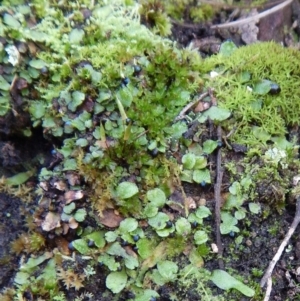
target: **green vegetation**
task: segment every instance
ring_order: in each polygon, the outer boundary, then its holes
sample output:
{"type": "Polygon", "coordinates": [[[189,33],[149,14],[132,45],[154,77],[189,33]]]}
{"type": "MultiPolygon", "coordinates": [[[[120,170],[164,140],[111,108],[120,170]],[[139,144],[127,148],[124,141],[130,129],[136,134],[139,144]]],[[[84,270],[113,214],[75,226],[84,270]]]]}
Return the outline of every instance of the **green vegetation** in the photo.
{"type": "Polygon", "coordinates": [[[148,1],[141,1],[141,6],[140,13],[146,24],[150,26],[154,32],[158,33],[163,36],[168,36],[171,32],[171,19],[175,20],[180,21],[185,18],[194,22],[198,22],[210,20],[218,10],[218,9],[209,4],[191,0],[170,0],[166,1],[154,0],[148,1]]]}
{"type": "Polygon", "coordinates": [[[287,147],[287,144],[284,139],[289,127],[295,126],[299,119],[299,93],[295,89],[300,75],[298,62],[299,54],[297,50],[284,48],[277,44],[272,42],[264,43],[257,43],[253,45],[237,49],[232,42],[228,42],[221,50],[221,54],[212,57],[206,60],[205,64],[207,72],[215,71],[218,75],[212,78],[208,83],[209,86],[215,88],[216,95],[219,102],[219,106],[227,109],[234,113],[232,118],[228,123],[227,128],[228,132],[233,131],[230,139],[239,143],[253,146],[266,146],[268,142],[281,143],[281,148],[287,147]]]}
{"type": "MultiPolygon", "coordinates": [[[[89,287],[99,272],[106,277],[105,294],[115,294],[115,299],[131,291],[133,300],[154,300],[159,296],[158,291],[165,284],[171,287],[173,300],[184,300],[193,294],[199,294],[205,300],[224,300],[223,296],[213,296],[212,282],[224,290],[235,289],[247,296],[254,296],[255,291],[224,271],[209,271],[205,269],[205,261],[216,256],[209,248],[214,239],[208,219],[212,213],[207,206],[189,202],[181,181],[204,187],[214,182],[215,175],[211,167],[211,156],[223,143],[216,138],[208,135],[207,124],[214,128],[220,124],[225,134],[223,138],[229,148],[232,143],[244,144],[249,148],[246,156],[238,162],[227,161],[227,171],[232,180],[222,213],[221,231],[223,235],[240,231],[238,221],[245,219],[246,214],[260,214],[261,208],[257,198],[273,203],[278,210],[282,209],[291,188],[292,175],[296,174],[300,165],[296,161],[296,141],[289,142],[285,137],[288,127],[296,124],[300,116],[297,85],[299,77],[299,53],[270,42],[237,49],[231,42],[224,43],[219,54],[203,61],[195,51],[177,48],[172,41],[161,37],[170,34],[170,22],[159,1],[144,1],[141,6],[132,1],[81,1],[70,3],[33,1],[29,7],[22,0],[9,7],[2,6],[0,36],[5,38],[0,45],[0,60],[5,69],[0,78],[0,115],[9,118],[10,114],[25,114],[29,121],[22,127],[12,127],[10,132],[30,137],[35,128],[42,128],[44,137],[57,146],[52,152],[55,163],[49,168],[43,167],[39,173],[40,188],[36,192],[38,202],[34,217],[38,224],[35,230],[17,239],[11,246],[15,254],[28,253],[15,277],[15,297],[20,299],[29,288],[34,297],[49,300],[66,300],[67,291],[89,287]],[[202,112],[188,112],[184,118],[177,118],[183,107],[196,98],[203,91],[213,91],[217,104],[202,112]],[[47,250],[44,233],[51,237],[54,250],[47,250]],[[140,23],[142,17],[153,27],[154,32],[140,23]],[[198,128],[190,135],[185,135],[195,123],[198,128]],[[244,171],[242,175],[237,174],[236,165],[240,165],[244,171]],[[271,178],[273,183],[268,190],[264,190],[271,178]],[[212,78],[209,72],[217,72],[217,76],[212,78]]],[[[33,174],[29,171],[1,181],[1,189],[22,184],[33,174]]],[[[190,17],[195,20],[209,19],[211,15],[211,9],[206,5],[190,11],[190,17]]],[[[212,103],[212,96],[208,93],[205,102],[212,103]]],[[[92,298],[92,293],[87,292],[85,297],[92,298]]]]}

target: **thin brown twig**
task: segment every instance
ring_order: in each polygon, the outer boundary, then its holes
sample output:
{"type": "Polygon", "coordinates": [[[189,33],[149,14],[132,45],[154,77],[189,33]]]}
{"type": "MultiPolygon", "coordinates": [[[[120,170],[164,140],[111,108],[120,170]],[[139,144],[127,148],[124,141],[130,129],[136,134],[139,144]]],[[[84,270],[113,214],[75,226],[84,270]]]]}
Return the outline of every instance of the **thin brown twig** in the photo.
{"type": "Polygon", "coordinates": [[[294,1],[292,0],[287,0],[283,2],[270,9],[267,10],[255,15],[239,20],[227,23],[215,25],[211,26],[211,29],[226,28],[238,26],[240,26],[244,24],[247,24],[254,21],[257,22],[261,19],[269,15],[274,13],[279,10],[281,10],[285,7],[289,5],[294,1]]]}
{"type": "Polygon", "coordinates": [[[269,3],[265,3],[254,5],[243,5],[242,3],[238,4],[225,4],[224,1],[220,1],[202,0],[201,3],[202,4],[208,4],[214,7],[220,7],[224,9],[251,9],[256,8],[258,9],[263,8],[263,9],[282,3],[282,0],[277,1],[269,3]]]}
{"type": "Polygon", "coordinates": [[[195,100],[194,100],[189,103],[183,108],[175,119],[174,122],[178,121],[179,120],[184,118],[186,113],[187,112],[192,108],[195,106],[202,100],[207,96],[209,95],[209,92],[204,92],[195,100]]]}
{"type": "MultiPolygon", "coordinates": [[[[260,5],[250,6],[252,5],[232,5],[216,2],[211,1],[207,0],[209,1],[201,1],[201,3],[205,3],[210,5],[215,8],[230,9],[252,9],[256,8],[257,9],[262,9],[260,8],[266,9],[270,6],[272,6],[283,3],[282,2],[281,0],[277,1],[260,5]]],[[[187,23],[183,21],[179,21],[174,19],[171,19],[171,22],[176,25],[179,25],[186,28],[197,28],[204,25],[202,25],[198,23],[187,23]]],[[[213,25],[216,26],[220,27],[220,25],[213,25]]]]}
{"type": "MultiPolygon", "coordinates": [[[[223,247],[221,239],[220,227],[221,221],[221,189],[223,174],[223,170],[221,164],[221,148],[219,148],[217,152],[216,168],[217,176],[216,183],[214,187],[215,205],[215,211],[216,239],[218,250],[219,260],[218,258],[219,267],[220,269],[224,269],[224,263],[222,259],[223,251],[223,247]]],[[[217,131],[218,138],[221,142],[222,136],[222,131],[221,126],[218,126],[217,131]]]]}
{"type": "Polygon", "coordinates": [[[269,264],[269,265],[265,273],[260,282],[260,287],[264,287],[266,283],[271,277],[273,270],[281,256],[291,237],[295,231],[300,221],[300,197],[297,198],[296,207],[296,211],[295,216],[290,228],[286,234],[285,237],[272,260],[269,264]]]}
{"type": "Polygon", "coordinates": [[[208,93],[210,97],[212,106],[217,106],[217,100],[213,93],[214,91],[214,89],[210,88],[208,88],[208,93]]]}

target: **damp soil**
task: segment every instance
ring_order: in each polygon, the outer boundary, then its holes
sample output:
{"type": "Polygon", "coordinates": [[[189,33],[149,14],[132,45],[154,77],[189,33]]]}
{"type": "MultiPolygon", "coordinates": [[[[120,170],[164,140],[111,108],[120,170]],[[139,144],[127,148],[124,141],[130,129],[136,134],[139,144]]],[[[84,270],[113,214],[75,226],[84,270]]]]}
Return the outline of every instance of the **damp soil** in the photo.
{"type": "MultiPolygon", "coordinates": [[[[292,202],[284,207],[281,212],[273,211],[268,215],[264,214],[265,210],[263,203],[261,213],[247,216],[244,220],[239,222],[239,227],[246,239],[238,245],[235,241],[237,234],[222,236],[223,252],[223,261],[227,270],[232,268],[246,281],[253,278],[253,271],[257,271],[257,283],[259,283],[263,273],[272,259],[281,243],[293,220],[295,211],[295,204],[292,202]]],[[[33,200],[26,202],[21,198],[13,197],[8,193],[0,193],[0,288],[12,288],[15,275],[18,270],[22,256],[17,256],[11,252],[10,243],[23,233],[28,232],[28,218],[38,205],[38,200],[33,200]]],[[[21,138],[5,130],[1,130],[0,139],[0,162],[2,175],[10,176],[22,170],[22,162],[33,164],[39,169],[48,165],[51,160],[51,148],[57,142],[44,139],[42,131],[38,131],[29,139],[21,138]],[[42,153],[44,158],[49,158],[48,162],[30,162],[38,153],[42,153]],[[11,150],[5,153],[5,149],[11,150]]],[[[221,24],[225,20],[229,20],[235,7],[226,7],[209,23],[194,24],[189,20],[173,22],[172,37],[181,47],[193,46],[199,50],[199,55],[205,57],[217,52],[219,46],[224,40],[231,39],[239,46],[246,44],[241,37],[241,33],[229,28],[226,32],[211,28],[212,25],[221,24]]],[[[300,229],[297,229],[290,241],[288,246],[273,271],[273,286],[270,300],[299,300],[300,292],[300,275],[299,271],[300,263],[300,229]]],[[[284,30],[287,24],[294,24],[293,32],[297,34],[300,30],[296,21],[300,20],[299,3],[295,1],[288,11],[284,12],[284,19],[281,14],[274,17],[278,22],[277,30],[270,33],[262,32],[257,36],[257,40],[275,40],[285,45],[298,47],[296,42],[291,39],[291,31],[284,30]]],[[[106,293],[105,280],[105,267],[97,266],[96,275],[92,275],[85,286],[86,290],[94,294],[93,300],[103,301],[112,300],[112,296],[106,293]]],[[[206,200],[206,205],[214,212],[214,189],[213,185],[203,188],[187,185],[185,189],[186,195],[196,199],[200,197],[206,200]]],[[[172,292],[177,289],[176,284],[162,286],[159,291],[161,301],[172,300],[172,292]]],[[[202,300],[191,288],[189,293],[185,292],[181,300],[202,300]]],[[[205,267],[210,270],[219,268],[218,261],[212,259],[205,262],[205,267]]],[[[67,300],[73,300],[80,294],[73,289],[66,291],[67,300]]],[[[27,183],[27,187],[34,187],[39,182],[34,176],[27,183]]],[[[130,292],[126,292],[118,300],[130,300],[130,292]]],[[[234,292],[229,300],[250,300],[239,295],[235,299],[234,292]]],[[[46,245],[49,249],[52,244],[50,236],[45,235],[46,245]]],[[[210,219],[210,227],[214,231],[215,226],[214,213],[210,219]]],[[[37,300],[30,297],[24,296],[24,300],[37,300]]],[[[2,128],[9,126],[9,121],[6,121],[2,128]]],[[[262,27],[258,29],[265,32],[267,27],[262,27]]],[[[215,294],[222,293],[213,287],[215,294]]],[[[266,204],[266,210],[271,209],[266,204]]]]}

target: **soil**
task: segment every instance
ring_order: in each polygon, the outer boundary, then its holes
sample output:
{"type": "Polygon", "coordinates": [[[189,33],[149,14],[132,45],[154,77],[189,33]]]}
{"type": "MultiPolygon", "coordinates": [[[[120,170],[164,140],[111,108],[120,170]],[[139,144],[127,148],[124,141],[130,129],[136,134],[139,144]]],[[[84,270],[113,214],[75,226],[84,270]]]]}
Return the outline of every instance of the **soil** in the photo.
{"type": "MultiPolygon", "coordinates": [[[[295,203],[286,205],[280,213],[273,212],[266,218],[265,213],[270,209],[267,204],[260,214],[250,216],[241,222],[240,227],[248,239],[240,245],[235,244],[236,234],[222,236],[224,262],[226,269],[231,268],[239,272],[240,276],[246,280],[253,276],[253,270],[261,271],[257,276],[257,284],[275,254],[293,220],[295,211],[295,203]]],[[[0,217],[1,221],[0,230],[0,288],[8,288],[13,287],[13,280],[18,269],[21,256],[12,255],[10,248],[10,243],[23,233],[27,232],[27,223],[26,216],[30,215],[39,200],[26,202],[7,193],[0,193],[0,217]]],[[[210,23],[192,24],[189,19],[182,23],[173,21],[172,38],[183,47],[192,45],[199,50],[200,55],[205,57],[217,52],[220,45],[224,40],[231,39],[239,46],[246,44],[245,40],[242,36],[247,31],[240,31],[230,26],[224,30],[211,28],[212,25],[221,24],[225,20],[229,20],[236,7],[225,6],[210,23]]],[[[27,161],[41,151],[49,158],[49,162],[33,163],[39,168],[49,165],[51,148],[55,141],[44,140],[42,131],[34,133],[33,138],[24,141],[12,134],[6,135],[3,130],[0,136],[0,152],[1,173],[6,176],[10,176],[20,171],[20,163],[27,161]],[[10,146],[10,152],[4,153],[5,146],[10,146]]],[[[286,250],[273,271],[273,285],[270,300],[300,300],[300,242],[298,238],[300,234],[300,229],[297,229],[286,250]]],[[[265,18],[264,22],[255,25],[258,31],[253,39],[260,40],[274,40],[283,44],[288,47],[300,47],[292,38],[292,33],[300,34],[300,6],[298,1],[294,1],[293,5],[265,18]],[[276,28],[271,30],[266,24],[271,22],[276,23],[276,28]],[[283,30],[288,27],[292,30],[283,30]]],[[[95,275],[92,275],[86,289],[94,295],[93,300],[105,301],[112,300],[110,295],[106,297],[103,293],[105,289],[104,267],[98,266],[95,275]]],[[[204,189],[187,185],[185,189],[188,196],[206,199],[206,204],[214,213],[214,190],[213,185],[204,189]]],[[[171,300],[171,294],[174,287],[170,286],[162,286],[159,292],[161,297],[157,300],[171,300]]],[[[217,260],[211,260],[205,263],[205,267],[209,270],[219,268],[217,260]]],[[[71,289],[65,292],[68,300],[74,300],[79,293],[71,289]]],[[[188,296],[182,296],[182,300],[201,300],[192,293],[188,296]]],[[[28,188],[33,187],[37,184],[37,178],[32,178],[27,183],[28,188]]],[[[244,12],[241,10],[231,21],[244,16],[244,12]]],[[[236,299],[233,293],[230,300],[248,300],[250,298],[236,299]]],[[[214,214],[211,219],[211,228],[215,227],[214,214]]],[[[225,173],[223,180],[223,188],[227,185],[225,173]]],[[[46,243],[51,245],[51,239],[46,236],[46,243]]],[[[126,300],[130,298],[125,294],[120,300],[126,300]]],[[[34,300],[27,296],[23,296],[24,300],[34,300]]],[[[225,153],[229,156],[236,155],[233,153],[225,153]]],[[[215,158],[210,159],[215,163],[215,158]]]]}

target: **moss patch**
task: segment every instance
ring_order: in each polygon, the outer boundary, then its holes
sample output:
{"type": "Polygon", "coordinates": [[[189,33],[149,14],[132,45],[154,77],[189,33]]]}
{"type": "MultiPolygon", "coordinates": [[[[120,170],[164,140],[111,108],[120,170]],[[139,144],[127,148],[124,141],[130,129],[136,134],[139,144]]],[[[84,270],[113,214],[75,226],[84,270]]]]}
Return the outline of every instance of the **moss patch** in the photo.
{"type": "Polygon", "coordinates": [[[208,85],[214,87],[217,96],[219,106],[229,109],[232,113],[233,119],[227,123],[228,131],[234,131],[230,138],[235,142],[249,144],[253,146],[260,142],[264,143],[274,136],[283,136],[287,134],[288,128],[298,123],[300,115],[299,91],[297,88],[300,74],[299,51],[292,49],[283,47],[273,42],[259,43],[245,47],[241,47],[233,50],[232,54],[228,55],[220,54],[210,58],[205,61],[206,70],[209,71],[215,70],[219,75],[210,80],[208,85]],[[280,86],[280,92],[275,94],[270,90],[260,91],[258,87],[265,79],[280,86]]]}

